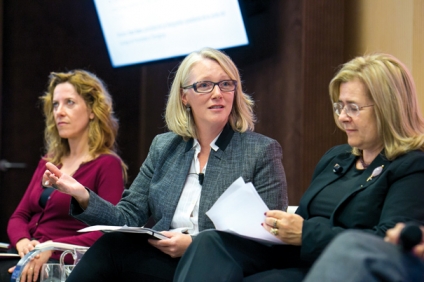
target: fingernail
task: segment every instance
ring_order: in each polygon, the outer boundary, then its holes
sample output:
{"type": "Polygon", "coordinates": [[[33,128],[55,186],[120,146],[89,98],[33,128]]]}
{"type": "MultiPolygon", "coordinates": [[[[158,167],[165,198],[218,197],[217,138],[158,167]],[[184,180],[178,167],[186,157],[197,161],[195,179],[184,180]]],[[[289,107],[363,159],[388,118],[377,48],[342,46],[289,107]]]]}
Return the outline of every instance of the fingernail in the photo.
{"type": "Polygon", "coordinates": [[[49,181],[47,181],[49,180],[45,181],[44,185],[47,186],[49,186],[49,181]]]}

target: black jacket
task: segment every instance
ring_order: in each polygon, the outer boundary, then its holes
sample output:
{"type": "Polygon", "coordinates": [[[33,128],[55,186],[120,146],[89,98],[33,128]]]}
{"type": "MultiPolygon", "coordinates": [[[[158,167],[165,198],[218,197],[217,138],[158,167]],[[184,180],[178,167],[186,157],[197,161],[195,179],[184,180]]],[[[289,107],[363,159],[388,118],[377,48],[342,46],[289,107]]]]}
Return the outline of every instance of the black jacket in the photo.
{"type": "Polygon", "coordinates": [[[393,161],[389,161],[382,155],[377,156],[355,184],[357,188],[351,193],[345,196],[337,206],[330,219],[319,217],[309,217],[308,206],[317,193],[329,184],[337,181],[355,164],[356,156],[351,154],[351,147],[347,145],[341,145],[332,148],[322,157],[315,170],[309,187],[302,197],[296,213],[305,219],[302,232],[301,261],[312,262],[319,256],[330,241],[339,233],[346,229],[359,229],[383,237],[388,229],[393,227],[398,222],[416,221],[424,223],[424,152],[418,151],[413,151],[397,158],[393,161]],[[381,174],[367,181],[375,169],[384,165],[381,174]],[[333,170],[337,164],[341,167],[343,171],[334,172],[333,170]]]}

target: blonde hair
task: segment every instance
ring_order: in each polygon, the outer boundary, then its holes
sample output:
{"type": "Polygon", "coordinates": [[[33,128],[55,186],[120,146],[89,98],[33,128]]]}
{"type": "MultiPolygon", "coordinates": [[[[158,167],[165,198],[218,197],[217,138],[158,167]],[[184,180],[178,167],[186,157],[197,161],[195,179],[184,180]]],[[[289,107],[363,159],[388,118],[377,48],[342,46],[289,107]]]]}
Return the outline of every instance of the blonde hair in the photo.
{"type": "Polygon", "coordinates": [[[48,88],[44,95],[40,97],[43,104],[43,109],[46,126],[44,134],[45,138],[46,155],[45,159],[55,164],[59,164],[62,158],[70,153],[70,148],[67,139],[60,138],[53,113],[53,94],[56,86],[62,83],[70,83],[76,91],[84,100],[88,108],[92,110],[94,117],[89,123],[89,133],[88,138],[89,152],[91,157],[95,158],[102,154],[110,154],[116,156],[121,160],[121,164],[125,182],[127,179],[127,166],[117,154],[116,138],[119,126],[117,118],[114,115],[111,95],[108,92],[102,80],[92,73],[82,70],[75,70],[65,73],[58,73],[52,72],[49,76],[48,88]]]}
{"type": "Polygon", "coordinates": [[[181,63],[175,75],[168,98],[165,115],[165,120],[169,130],[181,136],[185,139],[193,138],[197,138],[196,131],[196,126],[193,118],[190,118],[190,112],[187,111],[182,101],[182,87],[188,84],[189,75],[192,68],[195,63],[205,59],[216,61],[230,78],[237,81],[237,87],[234,94],[235,96],[231,112],[229,118],[229,122],[233,130],[240,132],[244,132],[247,130],[254,130],[254,123],[256,120],[253,111],[253,107],[254,103],[250,96],[242,91],[242,85],[240,76],[237,68],[231,59],[227,55],[220,51],[210,48],[204,48],[199,51],[189,54],[181,63]]]}
{"type": "MultiPolygon", "coordinates": [[[[415,86],[413,79],[409,71],[403,63],[393,56],[388,54],[372,54],[355,58],[343,65],[331,82],[329,86],[330,98],[333,103],[338,101],[340,93],[340,84],[358,79],[363,83],[367,90],[367,94],[373,102],[378,128],[378,134],[381,138],[383,143],[385,155],[387,159],[391,160],[412,150],[424,150],[424,121],[419,108],[415,86]]],[[[335,113],[334,116],[335,120],[338,127],[344,130],[335,113]]],[[[360,155],[361,151],[354,147],[352,153],[356,155],[360,155]]]]}

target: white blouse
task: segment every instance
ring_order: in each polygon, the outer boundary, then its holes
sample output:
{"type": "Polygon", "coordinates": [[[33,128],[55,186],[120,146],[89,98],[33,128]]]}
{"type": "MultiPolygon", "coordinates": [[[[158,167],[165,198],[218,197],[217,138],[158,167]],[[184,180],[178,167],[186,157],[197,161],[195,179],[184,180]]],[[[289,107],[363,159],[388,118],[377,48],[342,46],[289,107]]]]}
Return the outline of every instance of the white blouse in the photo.
{"type": "MultiPolygon", "coordinates": [[[[186,233],[193,235],[199,233],[198,221],[199,205],[202,186],[199,181],[200,165],[198,155],[202,149],[197,139],[194,139],[193,146],[195,150],[194,158],[191,165],[184,187],[171,223],[171,231],[176,231],[186,233]]],[[[210,147],[216,151],[220,148],[215,143],[219,136],[219,135],[211,142],[210,147]]],[[[204,174],[206,173],[207,162],[201,172],[204,174]]]]}

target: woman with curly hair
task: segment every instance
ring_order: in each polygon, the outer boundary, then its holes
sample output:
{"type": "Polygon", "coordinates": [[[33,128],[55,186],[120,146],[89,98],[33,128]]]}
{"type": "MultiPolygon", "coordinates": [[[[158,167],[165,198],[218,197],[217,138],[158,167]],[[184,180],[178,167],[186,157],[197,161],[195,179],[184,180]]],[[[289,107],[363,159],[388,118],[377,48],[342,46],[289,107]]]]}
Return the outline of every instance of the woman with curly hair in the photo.
{"type": "MultiPolygon", "coordinates": [[[[41,159],[29,185],[22,199],[9,221],[7,230],[11,245],[18,254],[22,257],[34,248],[37,244],[48,241],[52,241],[86,246],[90,246],[103,234],[99,232],[85,233],[79,233],[76,231],[87,226],[69,215],[70,196],[59,192],[49,185],[42,181],[47,161],[53,163],[64,173],[71,175],[86,187],[107,201],[116,204],[120,200],[125,184],[127,167],[116,152],[116,138],[118,130],[118,121],[113,112],[112,99],[103,82],[95,75],[87,71],[75,70],[64,73],[51,73],[49,77],[49,85],[47,91],[41,98],[46,123],[45,132],[45,145],[46,153],[41,159]]],[[[36,281],[39,275],[41,267],[45,262],[57,260],[60,254],[50,251],[46,251],[27,264],[21,276],[21,281],[36,281]]],[[[0,263],[2,281],[10,280],[10,275],[5,269],[10,267],[9,272],[12,272],[18,260],[7,260],[0,263]]]]}

